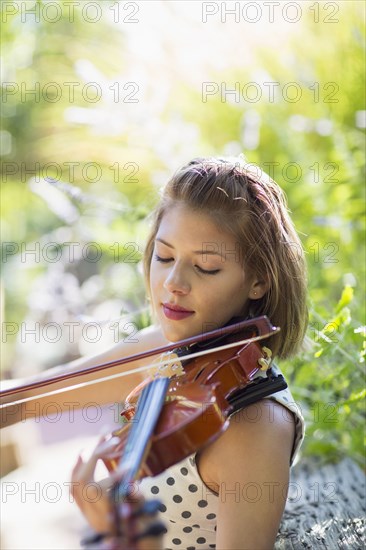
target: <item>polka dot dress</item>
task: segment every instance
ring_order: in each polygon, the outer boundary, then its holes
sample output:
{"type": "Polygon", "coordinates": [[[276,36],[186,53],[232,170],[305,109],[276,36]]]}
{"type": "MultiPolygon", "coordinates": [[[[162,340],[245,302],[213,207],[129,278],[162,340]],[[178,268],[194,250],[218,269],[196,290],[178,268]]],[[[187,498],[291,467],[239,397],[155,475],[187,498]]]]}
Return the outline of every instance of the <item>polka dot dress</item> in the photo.
{"type": "MultiPolygon", "coordinates": [[[[143,479],[140,483],[140,489],[146,498],[157,498],[162,501],[160,509],[162,518],[169,532],[165,535],[164,544],[164,550],[205,550],[215,548],[216,532],[216,518],[218,507],[218,496],[201,481],[197,468],[194,454],[156,477],[143,479]]],[[[292,465],[304,436],[304,421],[299,407],[294,402],[290,391],[286,389],[267,397],[273,399],[294,413],[296,424],[296,435],[291,460],[292,465]]],[[[272,371],[280,375],[280,371],[277,366],[272,365],[272,371]]]]}
{"type": "Polygon", "coordinates": [[[165,523],[168,530],[165,541],[164,549],[198,549],[215,548],[216,513],[212,511],[217,509],[217,496],[207,487],[202,482],[198,474],[194,456],[191,456],[158,476],[144,479],[140,484],[140,488],[146,498],[153,497],[159,498],[164,504],[161,505],[161,518],[165,523]]]}

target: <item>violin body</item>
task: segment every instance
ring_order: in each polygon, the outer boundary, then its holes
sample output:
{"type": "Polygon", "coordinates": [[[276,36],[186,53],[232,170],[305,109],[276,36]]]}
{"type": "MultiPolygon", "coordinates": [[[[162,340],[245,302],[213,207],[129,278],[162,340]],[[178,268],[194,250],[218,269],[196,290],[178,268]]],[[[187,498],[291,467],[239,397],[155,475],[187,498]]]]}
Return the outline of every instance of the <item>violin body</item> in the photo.
{"type": "MultiPolygon", "coordinates": [[[[246,387],[262,367],[261,363],[267,356],[257,342],[251,342],[246,344],[197,357],[193,360],[179,363],[181,374],[172,376],[166,395],[165,401],[152,437],[149,452],[140,471],[140,477],[157,475],[207,445],[225,431],[229,424],[228,418],[232,408],[228,401],[231,395],[246,387]]],[[[129,423],[113,432],[112,436],[121,438],[121,442],[113,455],[103,459],[109,471],[116,469],[124,449],[130,426],[134,419],[135,407],[142,389],[147,383],[143,383],[131,393],[121,414],[129,423]]],[[[155,375],[159,376],[159,368],[155,375]]]]}
{"type": "MultiPolygon", "coordinates": [[[[150,442],[149,451],[143,463],[139,473],[139,478],[157,475],[173,465],[177,463],[217,437],[228,427],[228,417],[231,407],[225,398],[218,384],[210,386],[201,386],[189,383],[178,386],[175,380],[169,386],[164,405],[150,442]],[[179,393],[174,392],[179,386],[179,393]]],[[[121,442],[112,456],[102,458],[109,471],[115,470],[123,453],[133,419],[127,424],[113,432],[112,436],[120,438],[121,442]]]]}

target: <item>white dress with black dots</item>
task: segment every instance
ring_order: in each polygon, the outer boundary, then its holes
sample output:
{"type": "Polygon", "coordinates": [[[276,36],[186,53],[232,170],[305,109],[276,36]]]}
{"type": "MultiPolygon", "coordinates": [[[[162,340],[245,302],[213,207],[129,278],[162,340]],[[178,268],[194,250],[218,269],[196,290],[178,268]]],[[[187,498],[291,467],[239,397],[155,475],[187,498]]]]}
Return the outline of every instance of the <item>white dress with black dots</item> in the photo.
{"type": "MultiPolygon", "coordinates": [[[[164,540],[164,550],[206,550],[215,548],[216,534],[216,518],[218,506],[218,496],[200,479],[194,454],[157,476],[143,479],[140,483],[139,487],[146,499],[157,498],[163,502],[160,509],[162,518],[168,530],[164,540]]],[[[288,388],[267,397],[276,401],[294,414],[295,422],[295,437],[291,460],[292,465],[304,438],[305,426],[304,420],[299,407],[294,401],[288,388]]],[[[272,364],[272,371],[276,374],[281,374],[280,368],[272,364]]],[[[240,483],[236,489],[240,492],[240,483]]]]}

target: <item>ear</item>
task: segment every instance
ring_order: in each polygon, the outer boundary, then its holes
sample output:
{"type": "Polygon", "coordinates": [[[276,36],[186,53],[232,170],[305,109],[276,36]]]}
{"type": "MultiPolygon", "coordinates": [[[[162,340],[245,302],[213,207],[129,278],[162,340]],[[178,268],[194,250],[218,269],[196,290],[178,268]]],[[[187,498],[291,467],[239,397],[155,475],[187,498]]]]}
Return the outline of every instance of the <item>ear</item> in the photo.
{"type": "Polygon", "coordinates": [[[249,298],[253,300],[257,300],[263,297],[264,295],[267,291],[269,287],[268,281],[256,279],[252,282],[249,292],[249,298]]]}

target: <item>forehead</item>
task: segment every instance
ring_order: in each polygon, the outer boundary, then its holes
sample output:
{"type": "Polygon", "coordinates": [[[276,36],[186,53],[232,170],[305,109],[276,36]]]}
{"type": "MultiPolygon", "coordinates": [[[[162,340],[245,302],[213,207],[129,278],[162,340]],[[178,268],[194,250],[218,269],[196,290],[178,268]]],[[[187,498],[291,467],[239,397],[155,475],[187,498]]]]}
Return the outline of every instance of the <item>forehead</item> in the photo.
{"type": "Polygon", "coordinates": [[[171,235],[175,235],[182,237],[188,236],[194,240],[202,240],[203,237],[215,239],[220,238],[233,238],[229,233],[220,228],[219,223],[215,221],[214,216],[202,211],[198,211],[182,204],[177,204],[167,210],[164,214],[158,229],[157,236],[159,236],[163,233],[167,233],[171,235]]]}
{"type": "Polygon", "coordinates": [[[231,258],[234,261],[240,263],[240,245],[236,238],[230,233],[226,231],[216,223],[213,217],[206,213],[197,211],[185,206],[177,205],[165,213],[156,236],[157,241],[176,249],[187,251],[188,253],[201,254],[212,256],[219,256],[227,260],[231,258]]]}

